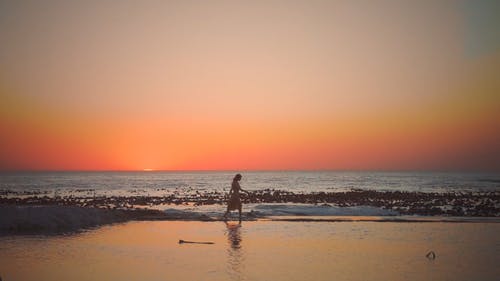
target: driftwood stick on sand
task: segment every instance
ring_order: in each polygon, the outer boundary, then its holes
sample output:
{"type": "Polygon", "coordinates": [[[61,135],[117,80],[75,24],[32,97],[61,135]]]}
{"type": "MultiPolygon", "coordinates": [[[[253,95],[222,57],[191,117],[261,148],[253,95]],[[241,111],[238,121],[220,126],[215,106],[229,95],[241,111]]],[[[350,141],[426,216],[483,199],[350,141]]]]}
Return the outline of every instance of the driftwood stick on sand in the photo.
{"type": "Polygon", "coordinates": [[[213,242],[197,242],[193,241],[179,240],[179,242],[177,243],[181,244],[185,243],[196,244],[216,244],[213,242]]]}

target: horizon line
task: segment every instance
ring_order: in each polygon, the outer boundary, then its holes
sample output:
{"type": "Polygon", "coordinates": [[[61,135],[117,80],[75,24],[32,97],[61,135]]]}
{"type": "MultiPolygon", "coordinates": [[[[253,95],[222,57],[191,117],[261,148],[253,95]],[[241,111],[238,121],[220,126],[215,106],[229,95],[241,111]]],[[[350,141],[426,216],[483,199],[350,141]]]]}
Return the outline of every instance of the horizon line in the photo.
{"type": "Polygon", "coordinates": [[[25,173],[62,172],[60,173],[69,172],[86,172],[90,173],[95,172],[142,172],[146,173],[165,172],[175,173],[176,172],[182,173],[183,172],[385,172],[389,173],[392,172],[396,173],[401,172],[438,173],[500,173],[500,170],[489,170],[479,169],[475,170],[471,169],[462,169],[464,170],[456,169],[115,169],[67,169],[63,170],[57,169],[6,169],[4,170],[0,169],[0,173],[25,173]]]}

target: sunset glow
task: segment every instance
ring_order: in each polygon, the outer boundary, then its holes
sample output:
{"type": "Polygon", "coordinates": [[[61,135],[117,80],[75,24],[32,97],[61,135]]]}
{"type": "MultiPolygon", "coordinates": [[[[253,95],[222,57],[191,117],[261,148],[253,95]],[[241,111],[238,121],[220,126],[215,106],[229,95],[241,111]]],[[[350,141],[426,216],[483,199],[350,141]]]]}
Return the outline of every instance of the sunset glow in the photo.
{"type": "Polygon", "coordinates": [[[237,1],[124,1],[116,2],[84,1],[61,3],[56,1],[8,2],[0,1],[0,170],[282,170],[338,169],[343,170],[469,170],[500,171],[500,10],[496,2],[426,1],[349,1],[289,1],[285,9],[280,1],[241,2],[237,1]]]}

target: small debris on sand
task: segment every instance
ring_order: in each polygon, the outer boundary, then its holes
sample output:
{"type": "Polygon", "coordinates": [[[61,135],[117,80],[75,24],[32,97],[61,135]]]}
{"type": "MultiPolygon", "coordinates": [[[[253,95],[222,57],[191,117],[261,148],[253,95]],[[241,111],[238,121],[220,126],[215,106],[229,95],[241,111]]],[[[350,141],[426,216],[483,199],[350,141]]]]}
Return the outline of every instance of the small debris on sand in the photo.
{"type": "Polygon", "coordinates": [[[434,260],[436,257],[436,255],[434,251],[429,251],[426,255],[426,257],[430,260],[434,260]]]}

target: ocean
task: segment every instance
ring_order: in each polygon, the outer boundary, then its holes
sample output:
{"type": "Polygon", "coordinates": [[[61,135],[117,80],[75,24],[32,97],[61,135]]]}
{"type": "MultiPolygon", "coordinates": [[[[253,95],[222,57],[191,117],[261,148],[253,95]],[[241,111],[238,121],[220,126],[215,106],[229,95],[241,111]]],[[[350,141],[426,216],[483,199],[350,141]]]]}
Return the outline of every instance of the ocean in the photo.
{"type": "MultiPolygon", "coordinates": [[[[83,195],[98,196],[166,196],[174,192],[187,194],[195,192],[225,192],[229,191],[232,179],[237,172],[219,171],[197,171],[175,172],[153,171],[147,172],[139,171],[137,172],[6,172],[0,173],[0,196],[24,196],[36,194],[56,195],[63,196],[68,195],[79,196],[83,195]]],[[[239,172],[244,176],[240,183],[243,189],[251,191],[266,189],[288,191],[298,193],[321,192],[341,192],[353,190],[392,191],[415,192],[481,192],[500,191],[500,173],[462,173],[440,172],[366,172],[322,171],[249,171],[239,172]]]]}
{"type": "MultiPolygon", "coordinates": [[[[384,216],[409,215],[475,217],[496,217],[500,215],[500,175],[492,173],[396,172],[290,171],[249,171],[240,173],[244,176],[240,183],[243,189],[252,192],[252,196],[244,197],[244,212],[259,216],[384,216]]],[[[225,211],[226,202],[232,179],[237,172],[225,171],[189,171],[183,172],[142,171],[138,172],[16,172],[0,174],[0,202],[9,205],[69,205],[126,209],[142,208],[160,210],[174,217],[191,217],[193,213],[206,215],[210,217],[220,217],[225,211]]]]}

